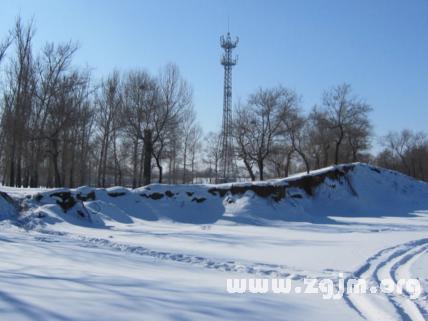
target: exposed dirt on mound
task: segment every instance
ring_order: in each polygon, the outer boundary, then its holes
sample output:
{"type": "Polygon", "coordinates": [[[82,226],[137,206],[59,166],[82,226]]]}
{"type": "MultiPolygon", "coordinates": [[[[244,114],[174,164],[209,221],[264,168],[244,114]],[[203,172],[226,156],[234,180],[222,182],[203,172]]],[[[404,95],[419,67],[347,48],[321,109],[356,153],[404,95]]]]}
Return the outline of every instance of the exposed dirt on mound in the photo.
{"type": "MultiPolygon", "coordinates": [[[[258,185],[254,184],[248,185],[232,185],[229,187],[215,187],[208,190],[209,193],[222,197],[229,193],[233,195],[241,195],[248,191],[252,191],[258,196],[264,198],[271,197],[274,201],[278,202],[287,196],[287,188],[296,188],[304,190],[308,196],[313,196],[317,187],[323,183],[328,178],[335,181],[339,181],[342,177],[346,179],[346,174],[354,168],[354,165],[345,165],[340,168],[336,168],[328,171],[317,174],[310,174],[299,177],[295,179],[291,179],[284,184],[276,184],[258,185]]],[[[294,198],[302,198],[300,194],[290,195],[294,198]]]]}

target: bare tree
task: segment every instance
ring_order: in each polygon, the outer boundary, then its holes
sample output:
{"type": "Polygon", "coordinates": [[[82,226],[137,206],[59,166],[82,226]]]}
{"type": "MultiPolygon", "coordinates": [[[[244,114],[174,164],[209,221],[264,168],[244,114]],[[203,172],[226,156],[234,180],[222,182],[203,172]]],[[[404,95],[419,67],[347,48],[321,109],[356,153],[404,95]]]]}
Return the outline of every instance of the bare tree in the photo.
{"type": "Polygon", "coordinates": [[[220,133],[209,132],[205,138],[204,155],[204,162],[208,167],[207,174],[211,182],[217,182],[219,178],[219,170],[221,155],[221,137],[220,133]]]}
{"type": "Polygon", "coordinates": [[[54,183],[48,182],[50,186],[65,186],[66,169],[74,163],[68,161],[68,156],[74,151],[69,147],[74,145],[74,135],[73,130],[79,118],[79,110],[82,104],[84,104],[88,94],[89,74],[74,71],[63,77],[59,82],[58,93],[55,97],[52,105],[47,114],[46,128],[44,137],[47,141],[47,152],[50,157],[51,165],[53,169],[54,177],[54,183]]]}
{"type": "Polygon", "coordinates": [[[144,144],[142,144],[144,137],[144,130],[153,130],[153,121],[159,101],[159,94],[156,80],[146,72],[142,71],[134,71],[129,73],[124,85],[124,112],[126,120],[126,127],[125,129],[132,140],[133,147],[132,158],[132,185],[134,188],[141,185],[143,181],[144,161],[144,144]]]}
{"type": "Polygon", "coordinates": [[[427,135],[421,132],[415,133],[409,130],[404,130],[399,133],[395,132],[390,132],[389,134],[382,138],[382,144],[385,148],[395,160],[395,168],[409,175],[420,178],[425,179],[426,169],[426,164],[428,160],[428,140],[427,135]]]}
{"type": "Polygon", "coordinates": [[[122,95],[120,85],[119,73],[115,71],[101,84],[101,91],[97,96],[95,103],[97,108],[97,120],[100,142],[100,153],[98,167],[98,185],[105,187],[106,185],[107,165],[107,161],[113,152],[114,163],[116,167],[116,170],[120,171],[120,164],[119,166],[116,153],[115,154],[117,133],[122,125],[122,95]]]}
{"type": "Polygon", "coordinates": [[[252,180],[254,180],[255,176],[252,167],[254,163],[257,166],[260,180],[264,180],[265,161],[274,150],[275,142],[281,130],[282,121],[288,110],[294,106],[298,100],[297,95],[292,91],[280,86],[272,89],[260,89],[257,93],[250,96],[248,103],[244,106],[238,106],[234,119],[234,134],[238,150],[238,155],[241,157],[252,180]]]}
{"type": "Polygon", "coordinates": [[[233,124],[233,132],[236,143],[237,155],[243,162],[248,173],[252,181],[255,181],[256,177],[253,169],[255,161],[253,155],[251,154],[254,149],[252,145],[251,137],[252,135],[252,126],[254,125],[255,121],[253,123],[252,116],[249,111],[247,111],[245,107],[240,106],[236,109],[233,124]]]}
{"type": "Polygon", "coordinates": [[[43,48],[41,56],[38,62],[37,69],[38,84],[36,94],[36,103],[35,103],[31,121],[32,133],[31,144],[33,152],[32,166],[30,184],[32,186],[38,186],[39,182],[39,177],[40,167],[46,152],[49,150],[49,135],[47,126],[57,99],[64,87],[60,86],[61,81],[65,78],[70,70],[72,58],[77,49],[77,45],[70,43],[56,45],[49,43],[43,48]]]}
{"type": "Polygon", "coordinates": [[[7,72],[8,86],[4,95],[4,107],[2,116],[3,132],[4,138],[7,145],[6,150],[5,160],[8,164],[6,171],[8,175],[8,183],[11,185],[19,185],[26,184],[23,179],[23,169],[27,164],[24,162],[28,159],[25,157],[26,145],[29,133],[29,123],[34,102],[34,94],[36,86],[35,69],[35,63],[32,48],[32,41],[34,32],[32,24],[24,26],[20,18],[17,18],[12,34],[15,50],[15,54],[12,59],[7,72]]]}
{"type": "MultiPolygon", "coordinates": [[[[347,136],[352,138],[352,131],[362,123],[369,124],[368,118],[368,114],[371,110],[370,106],[358,97],[352,95],[351,85],[346,84],[341,84],[324,93],[322,105],[326,116],[326,120],[329,124],[329,129],[333,132],[334,138],[334,163],[337,164],[341,161],[340,157],[341,148],[347,136]]],[[[365,136],[366,140],[369,137],[365,136]]]]}
{"type": "Polygon", "coordinates": [[[295,151],[289,143],[287,139],[279,138],[278,142],[275,145],[271,154],[267,159],[272,168],[271,170],[274,177],[287,177],[289,174],[292,161],[293,155],[295,151]]]}
{"type": "Polygon", "coordinates": [[[186,114],[184,120],[182,124],[183,146],[183,154],[182,161],[183,165],[182,172],[182,179],[183,183],[192,182],[193,178],[195,163],[196,151],[198,150],[199,146],[198,146],[202,135],[202,131],[200,127],[196,121],[196,115],[192,106],[186,110],[186,114]]]}
{"type": "Polygon", "coordinates": [[[381,144],[385,147],[376,157],[375,162],[380,166],[394,169],[422,180],[428,180],[428,137],[426,133],[420,132],[416,133],[410,130],[405,129],[400,132],[391,132],[381,138],[381,144]]]}
{"type": "Polygon", "coordinates": [[[309,123],[308,128],[309,132],[308,133],[310,142],[309,143],[309,152],[312,158],[313,167],[318,168],[325,167],[329,165],[331,160],[334,158],[334,132],[330,128],[330,124],[327,118],[326,112],[320,110],[316,107],[314,107],[308,117],[308,121],[309,123]]]}
{"type": "Polygon", "coordinates": [[[303,116],[298,108],[294,108],[289,111],[283,119],[284,133],[288,138],[293,151],[295,151],[300,157],[304,164],[307,174],[310,170],[310,166],[308,154],[309,132],[308,123],[307,119],[303,116]]]}
{"type": "Polygon", "coordinates": [[[165,156],[165,151],[168,145],[171,144],[171,139],[175,137],[174,133],[182,120],[187,110],[192,103],[192,90],[185,80],[181,76],[178,67],[172,64],[168,64],[158,76],[159,104],[153,118],[153,154],[159,174],[159,183],[162,183],[163,177],[163,169],[162,162],[165,156]]]}

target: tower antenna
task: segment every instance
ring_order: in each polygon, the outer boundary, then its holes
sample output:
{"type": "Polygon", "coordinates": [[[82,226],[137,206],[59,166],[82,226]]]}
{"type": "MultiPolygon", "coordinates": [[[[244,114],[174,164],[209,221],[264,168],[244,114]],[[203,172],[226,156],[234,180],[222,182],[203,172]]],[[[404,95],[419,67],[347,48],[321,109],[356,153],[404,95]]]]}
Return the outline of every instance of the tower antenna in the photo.
{"type": "Polygon", "coordinates": [[[224,87],[223,110],[223,116],[221,137],[222,141],[221,160],[221,166],[222,182],[228,182],[234,177],[233,168],[234,161],[232,141],[232,67],[237,64],[237,57],[232,58],[232,52],[239,42],[239,38],[232,39],[229,30],[229,18],[228,21],[228,31],[226,36],[221,36],[220,41],[220,45],[225,50],[221,58],[221,63],[224,67],[224,87]]]}

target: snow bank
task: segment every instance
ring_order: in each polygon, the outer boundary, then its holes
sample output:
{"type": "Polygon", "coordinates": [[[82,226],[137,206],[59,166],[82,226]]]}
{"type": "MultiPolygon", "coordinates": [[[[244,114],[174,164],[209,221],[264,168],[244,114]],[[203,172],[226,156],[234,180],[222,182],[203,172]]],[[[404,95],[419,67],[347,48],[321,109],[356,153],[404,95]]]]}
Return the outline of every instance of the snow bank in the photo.
{"type": "Polygon", "coordinates": [[[121,187],[115,187],[106,189],[85,187],[74,189],[58,189],[41,192],[23,201],[32,214],[49,223],[64,221],[74,224],[101,227],[115,223],[128,224],[132,223],[137,219],[153,221],[162,219],[177,222],[197,224],[211,224],[221,219],[235,222],[253,224],[268,224],[273,220],[321,223],[332,222],[330,216],[353,216],[367,217],[390,216],[404,216],[415,211],[428,209],[428,184],[395,172],[359,163],[334,166],[304,174],[295,175],[284,179],[262,182],[210,185],[174,185],[154,184],[133,190],[121,187]]]}
{"type": "Polygon", "coordinates": [[[4,192],[0,192],[0,220],[8,219],[13,217],[17,215],[18,211],[18,207],[14,200],[6,193],[4,192]]]}

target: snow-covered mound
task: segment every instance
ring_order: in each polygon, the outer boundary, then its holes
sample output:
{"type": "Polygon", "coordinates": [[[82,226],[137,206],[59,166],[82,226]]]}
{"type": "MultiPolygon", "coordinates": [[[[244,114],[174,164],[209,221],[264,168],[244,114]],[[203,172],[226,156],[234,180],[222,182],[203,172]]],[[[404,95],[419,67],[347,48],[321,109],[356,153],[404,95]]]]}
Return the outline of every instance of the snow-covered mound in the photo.
{"type": "Polygon", "coordinates": [[[73,224],[102,227],[115,222],[125,224],[133,223],[135,219],[150,220],[168,219],[177,222],[197,224],[211,224],[221,219],[236,222],[255,224],[267,224],[270,220],[301,221],[320,223],[331,222],[330,216],[362,216],[366,217],[385,216],[401,216],[408,215],[418,210],[428,210],[428,184],[393,171],[378,168],[364,164],[357,163],[329,167],[306,174],[301,174],[282,179],[263,182],[210,185],[174,185],[154,184],[134,190],[118,187],[106,189],[85,187],[74,189],[61,189],[45,191],[31,196],[23,201],[23,208],[27,208],[27,217],[36,218],[47,223],[65,221],[73,224]]]}
{"type": "Polygon", "coordinates": [[[221,199],[209,193],[207,186],[187,185],[151,185],[146,187],[133,190],[121,187],[114,187],[106,189],[100,188],[81,187],[76,189],[61,189],[44,192],[34,195],[30,198],[24,200],[25,207],[30,209],[26,216],[28,220],[28,214],[32,219],[36,218],[48,223],[55,223],[59,221],[66,221],[76,225],[103,227],[110,222],[116,222],[126,224],[133,223],[137,219],[152,221],[162,219],[166,219],[178,222],[201,224],[214,223],[223,216],[225,209],[221,199]]]}
{"type": "Polygon", "coordinates": [[[18,207],[14,200],[6,193],[0,191],[0,220],[7,219],[11,218],[17,215],[18,211],[18,207]]]}
{"type": "MultiPolygon", "coordinates": [[[[312,172],[308,175],[303,175],[287,178],[281,181],[286,185],[297,187],[295,194],[301,196],[296,203],[303,208],[305,212],[315,217],[324,216],[376,217],[383,216],[404,216],[419,210],[428,210],[428,184],[397,172],[359,163],[351,164],[334,166],[312,172]],[[302,188],[306,192],[302,195],[302,188]]],[[[293,189],[287,190],[291,194],[293,189]]]]}

